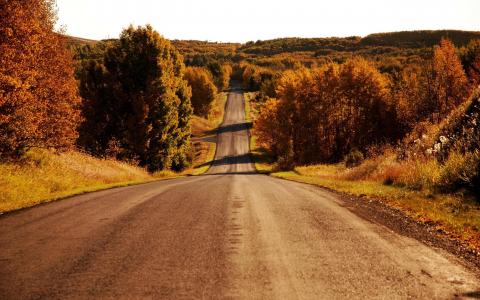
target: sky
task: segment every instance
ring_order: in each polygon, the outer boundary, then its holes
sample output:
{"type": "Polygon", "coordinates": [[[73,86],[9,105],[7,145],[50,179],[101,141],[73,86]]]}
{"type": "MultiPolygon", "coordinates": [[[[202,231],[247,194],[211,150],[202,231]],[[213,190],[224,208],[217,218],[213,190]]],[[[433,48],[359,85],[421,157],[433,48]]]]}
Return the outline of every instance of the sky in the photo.
{"type": "Polygon", "coordinates": [[[283,37],[327,37],[364,36],[371,33],[407,30],[417,30],[452,29],[480,31],[480,0],[328,0],[243,0],[237,1],[223,0],[57,0],[59,24],[66,28],[67,34],[79,37],[94,39],[116,38],[124,28],[132,24],[136,26],[150,24],[167,39],[188,39],[224,42],[241,42],[261,40],[283,37]]]}

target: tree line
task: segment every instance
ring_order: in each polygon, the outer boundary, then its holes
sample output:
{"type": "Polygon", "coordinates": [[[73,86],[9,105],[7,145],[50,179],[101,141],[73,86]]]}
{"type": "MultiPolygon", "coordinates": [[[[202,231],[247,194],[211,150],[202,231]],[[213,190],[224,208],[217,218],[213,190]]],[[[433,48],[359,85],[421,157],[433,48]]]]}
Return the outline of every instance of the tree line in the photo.
{"type": "Polygon", "coordinates": [[[288,168],[299,165],[340,161],[352,151],[368,152],[369,148],[379,145],[398,142],[414,129],[419,123],[426,122],[437,124],[469,97],[473,86],[480,84],[474,76],[467,77],[465,69],[472,70],[479,68],[475,63],[480,54],[476,49],[477,58],[471,60],[471,66],[464,66],[453,43],[444,38],[434,49],[432,58],[417,65],[410,66],[393,75],[381,73],[372,62],[359,57],[352,58],[341,64],[332,62],[313,69],[301,68],[284,72],[275,82],[275,98],[267,97],[254,124],[254,130],[259,138],[259,143],[277,157],[281,167],[288,168]]]}

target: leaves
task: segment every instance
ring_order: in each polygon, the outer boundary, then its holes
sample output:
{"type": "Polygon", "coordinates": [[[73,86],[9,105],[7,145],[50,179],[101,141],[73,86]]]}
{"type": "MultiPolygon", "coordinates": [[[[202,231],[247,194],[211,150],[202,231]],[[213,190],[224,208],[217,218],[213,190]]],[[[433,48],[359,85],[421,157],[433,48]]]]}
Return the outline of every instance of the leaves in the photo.
{"type": "Polygon", "coordinates": [[[36,147],[64,149],[73,147],[77,137],[77,127],[80,120],[80,100],[77,90],[77,84],[75,80],[72,56],[66,47],[66,40],[53,30],[56,19],[54,7],[54,1],[34,0],[24,1],[0,1],[0,10],[0,79],[0,157],[5,158],[11,158],[19,155],[29,148],[36,147]]]}
{"type": "Polygon", "coordinates": [[[194,112],[198,116],[206,117],[210,114],[211,107],[215,100],[218,92],[216,87],[213,81],[213,77],[211,73],[204,68],[198,67],[187,67],[185,74],[185,78],[192,90],[192,96],[191,100],[194,112]]]}

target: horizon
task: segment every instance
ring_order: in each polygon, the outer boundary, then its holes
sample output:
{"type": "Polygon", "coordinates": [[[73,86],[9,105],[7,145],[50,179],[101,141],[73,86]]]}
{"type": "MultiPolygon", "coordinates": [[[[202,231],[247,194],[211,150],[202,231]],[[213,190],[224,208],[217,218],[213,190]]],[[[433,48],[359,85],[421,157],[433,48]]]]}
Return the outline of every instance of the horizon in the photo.
{"type": "MultiPolygon", "coordinates": [[[[283,36],[275,37],[263,40],[251,40],[243,42],[217,41],[212,40],[192,39],[187,39],[167,38],[168,40],[173,41],[194,41],[211,43],[228,44],[239,44],[243,45],[249,42],[266,41],[281,39],[317,39],[340,38],[346,38],[355,37],[364,38],[371,35],[376,34],[393,33],[406,32],[429,31],[455,31],[472,32],[476,32],[480,33],[480,30],[472,30],[450,29],[447,28],[443,29],[437,29],[405,30],[385,32],[374,32],[361,36],[356,35],[336,36],[314,36],[310,37],[288,36],[283,36]]],[[[118,37],[111,37],[103,39],[95,39],[87,38],[80,36],[71,35],[67,33],[66,35],[72,38],[85,39],[83,40],[100,41],[110,39],[118,39],[118,37]]],[[[141,26],[152,25],[150,24],[146,24],[142,25],[133,25],[136,26],[141,26]]],[[[154,31],[157,28],[153,27],[154,31]]],[[[127,28],[128,26],[124,27],[127,28]]]]}
{"type": "Polygon", "coordinates": [[[447,30],[480,31],[480,21],[475,15],[475,11],[480,11],[480,2],[473,0],[459,0],[453,5],[446,0],[417,2],[413,0],[407,0],[402,3],[392,3],[387,5],[380,0],[371,0],[359,2],[344,0],[331,3],[325,1],[297,0],[293,6],[285,0],[276,2],[266,1],[257,3],[253,0],[245,0],[242,6],[237,6],[233,3],[216,3],[212,0],[201,1],[180,0],[173,3],[161,3],[151,0],[139,0],[133,8],[128,0],[105,0],[99,3],[93,0],[87,0],[79,2],[72,0],[57,0],[58,16],[57,28],[65,26],[67,35],[86,39],[99,40],[117,38],[123,29],[130,25],[139,26],[150,24],[164,37],[171,40],[193,40],[226,43],[245,43],[249,41],[266,40],[281,38],[318,38],[359,36],[363,37],[375,33],[424,30],[447,30]]]}

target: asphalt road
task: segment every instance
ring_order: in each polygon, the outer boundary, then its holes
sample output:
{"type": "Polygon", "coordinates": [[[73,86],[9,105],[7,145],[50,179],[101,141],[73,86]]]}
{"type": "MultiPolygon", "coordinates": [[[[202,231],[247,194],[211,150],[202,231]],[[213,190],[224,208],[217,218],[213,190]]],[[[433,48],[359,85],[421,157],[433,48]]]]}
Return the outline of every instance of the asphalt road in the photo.
{"type": "Polygon", "coordinates": [[[140,298],[203,299],[311,299],[380,298],[384,299],[423,298],[448,299],[464,295],[480,295],[479,279],[464,267],[460,260],[441,250],[430,248],[415,240],[396,234],[385,227],[360,218],[343,206],[342,200],[333,194],[315,187],[255,174],[248,156],[248,134],[244,116],[243,98],[240,91],[233,91],[229,97],[224,124],[220,131],[215,162],[206,175],[158,182],[92,193],[36,207],[0,217],[0,299],[140,298]]]}

